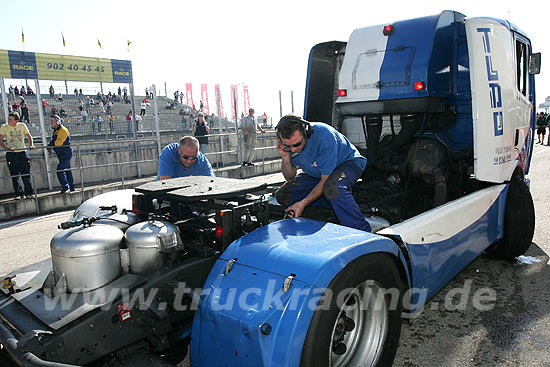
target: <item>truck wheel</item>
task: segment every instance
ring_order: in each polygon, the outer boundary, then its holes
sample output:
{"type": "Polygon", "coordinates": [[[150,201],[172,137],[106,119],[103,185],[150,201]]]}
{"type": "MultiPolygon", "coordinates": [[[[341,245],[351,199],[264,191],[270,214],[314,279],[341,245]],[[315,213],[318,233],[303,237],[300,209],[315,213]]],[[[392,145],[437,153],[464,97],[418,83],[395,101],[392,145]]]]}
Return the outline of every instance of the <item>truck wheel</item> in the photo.
{"type": "Polygon", "coordinates": [[[489,257],[508,260],[512,260],[516,257],[525,253],[531,244],[533,238],[535,225],[535,216],[533,200],[528,186],[522,178],[516,175],[511,180],[509,186],[504,218],[504,235],[502,239],[489,248],[486,252],[489,257]]]}
{"type": "Polygon", "coordinates": [[[315,312],[307,333],[302,353],[300,367],[384,366],[391,366],[394,359],[400,337],[403,290],[403,285],[396,264],[388,254],[370,254],[357,259],[345,267],[330,283],[315,312]]]}

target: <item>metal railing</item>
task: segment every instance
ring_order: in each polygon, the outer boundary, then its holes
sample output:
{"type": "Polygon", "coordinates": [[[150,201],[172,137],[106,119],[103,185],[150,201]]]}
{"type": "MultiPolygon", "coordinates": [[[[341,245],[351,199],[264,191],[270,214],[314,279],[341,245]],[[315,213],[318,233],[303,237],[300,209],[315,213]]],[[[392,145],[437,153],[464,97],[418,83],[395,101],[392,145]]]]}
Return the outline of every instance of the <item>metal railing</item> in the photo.
{"type": "MultiPolygon", "coordinates": [[[[31,172],[28,174],[24,174],[4,176],[0,176],[0,179],[7,179],[20,178],[28,176],[30,177],[31,186],[33,187],[33,200],[35,201],[36,213],[40,215],[40,207],[38,201],[38,192],[35,177],[41,175],[51,175],[54,173],[72,171],[78,171],[80,182],[81,193],[82,197],[81,202],[85,201],[85,187],[84,170],[113,166],[120,167],[120,177],[123,189],[125,185],[124,174],[124,166],[129,165],[136,165],[139,167],[140,164],[149,163],[154,163],[158,166],[158,155],[155,155],[156,159],[147,159],[149,160],[138,159],[129,161],[109,163],[98,165],[83,165],[82,154],[82,146],[112,143],[113,142],[98,141],[88,142],[69,145],[73,148],[73,156],[76,153],[75,161],[79,166],[61,170],[51,169],[49,168],[45,171],[31,172]]],[[[156,138],[151,138],[147,139],[128,139],[121,142],[138,144],[141,142],[149,140],[155,142],[156,142],[156,138]]],[[[53,148],[50,146],[38,145],[34,147],[36,149],[53,148]]],[[[125,151],[133,151],[133,148],[129,148],[125,151]]]]}
{"type": "MultiPolygon", "coordinates": [[[[38,201],[38,191],[35,177],[41,175],[50,175],[68,171],[78,171],[80,181],[79,185],[81,190],[81,202],[85,201],[85,191],[86,183],[84,175],[84,171],[98,168],[109,167],[120,167],[120,182],[125,189],[125,180],[124,167],[128,165],[137,165],[139,168],[140,164],[153,163],[158,167],[158,158],[159,154],[155,154],[156,159],[138,159],[121,162],[117,162],[91,165],[84,165],[82,158],[84,152],[88,154],[96,154],[110,152],[135,151],[134,147],[121,148],[120,146],[114,147],[106,147],[102,149],[98,149],[97,145],[106,145],[115,142],[118,144],[122,143],[135,144],[139,145],[137,151],[148,149],[157,144],[157,137],[151,137],[136,139],[126,139],[103,141],[105,140],[74,143],[70,145],[73,149],[73,153],[77,166],[62,170],[48,169],[44,171],[31,172],[27,175],[18,175],[0,176],[0,179],[11,179],[15,177],[21,178],[24,176],[30,176],[31,184],[33,188],[33,200],[35,201],[36,213],[40,215],[40,207],[38,201]],[[94,146],[94,148],[89,150],[84,149],[88,146],[94,146]]],[[[237,149],[208,152],[205,156],[216,156],[215,172],[218,173],[220,169],[220,160],[223,167],[225,160],[224,155],[235,155],[237,164],[240,162],[239,157],[240,152],[239,147],[244,146],[240,143],[243,139],[242,134],[232,133],[209,134],[208,136],[211,140],[217,138],[219,146],[223,146],[222,140],[223,138],[237,135],[238,142],[237,149]]],[[[276,146],[268,146],[264,147],[255,147],[255,151],[261,153],[262,174],[265,174],[266,152],[271,149],[276,149],[276,146]]],[[[258,140],[264,140],[272,138],[272,134],[258,134],[258,140]]],[[[51,146],[37,145],[35,149],[53,148],[51,146]]],[[[97,184],[97,181],[90,181],[89,184],[97,184]]],[[[138,167],[138,178],[140,176],[138,167]]]]}

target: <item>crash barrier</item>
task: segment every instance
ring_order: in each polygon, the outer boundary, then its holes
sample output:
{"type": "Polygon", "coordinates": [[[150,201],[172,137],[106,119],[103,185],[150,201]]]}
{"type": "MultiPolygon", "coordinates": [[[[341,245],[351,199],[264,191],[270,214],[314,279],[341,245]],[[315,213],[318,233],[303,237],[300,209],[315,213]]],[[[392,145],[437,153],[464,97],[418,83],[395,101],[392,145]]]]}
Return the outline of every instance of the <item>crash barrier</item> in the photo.
{"type": "MultiPolygon", "coordinates": [[[[103,183],[114,182],[120,182],[124,188],[126,180],[130,179],[153,176],[157,175],[159,149],[172,142],[178,141],[181,135],[175,136],[162,136],[160,140],[155,137],[144,137],[140,139],[128,139],[75,143],[71,145],[73,149],[73,158],[71,164],[75,185],[81,192],[83,202],[85,198],[84,191],[86,187],[103,183]]],[[[241,134],[229,133],[209,135],[210,144],[207,156],[212,164],[214,171],[218,172],[223,167],[241,163],[240,155],[243,145],[241,134]]],[[[31,154],[31,170],[30,177],[34,192],[36,214],[40,214],[37,193],[45,191],[59,191],[59,185],[56,174],[58,170],[47,167],[43,154],[45,146],[37,145],[34,150],[28,150],[31,154]]],[[[256,149],[256,160],[261,171],[254,169],[254,175],[272,173],[265,169],[265,162],[278,158],[275,144],[275,135],[272,133],[258,134],[258,141],[256,149]]],[[[12,177],[5,162],[5,155],[1,155],[0,160],[0,172],[2,172],[0,183],[3,193],[13,197],[12,177]]],[[[57,159],[52,151],[50,166],[56,167],[57,159]]]]}

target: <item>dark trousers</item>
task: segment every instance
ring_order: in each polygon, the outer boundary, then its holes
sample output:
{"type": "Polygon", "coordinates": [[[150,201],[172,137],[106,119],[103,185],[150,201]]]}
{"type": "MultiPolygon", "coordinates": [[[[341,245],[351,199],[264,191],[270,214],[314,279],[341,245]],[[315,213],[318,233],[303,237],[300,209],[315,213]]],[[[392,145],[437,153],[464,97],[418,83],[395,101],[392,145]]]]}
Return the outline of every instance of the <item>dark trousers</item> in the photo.
{"type": "Polygon", "coordinates": [[[24,194],[27,195],[33,195],[33,190],[29,174],[30,172],[30,158],[27,152],[6,152],[6,160],[8,165],[9,171],[12,178],[13,187],[16,195],[19,196],[24,194]],[[22,176],[24,187],[24,193],[20,183],[18,175],[22,176]]]}
{"type": "MultiPolygon", "coordinates": [[[[350,190],[353,184],[358,180],[363,171],[356,165],[349,160],[337,167],[325,183],[323,196],[312,203],[311,206],[315,206],[333,209],[340,223],[345,226],[371,232],[371,227],[364,217],[350,190]]],[[[276,193],[276,199],[282,205],[289,206],[305,198],[319,182],[321,178],[315,178],[304,173],[300,173],[292,180],[285,183],[276,193]]]]}
{"type": "Polygon", "coordinates": [[[57,175],[59,182],[63,190],[69,189],[74,191],[74,182],[73,178],[72,171],[68,170],[59,172],[61,170],[70,169],[70,164],[72,156],[72,152],[71,154],[63,154],[62,156],[58,155],[59,162],[57,166],[57,171],[58,169],[57,175]]]}

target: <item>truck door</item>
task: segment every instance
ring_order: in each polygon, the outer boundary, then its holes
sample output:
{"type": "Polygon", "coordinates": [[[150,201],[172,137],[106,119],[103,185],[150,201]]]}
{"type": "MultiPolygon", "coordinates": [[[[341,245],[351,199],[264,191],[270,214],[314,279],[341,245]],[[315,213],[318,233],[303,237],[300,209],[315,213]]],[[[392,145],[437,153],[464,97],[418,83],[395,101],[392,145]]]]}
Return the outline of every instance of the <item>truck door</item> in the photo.
{"type": "Polygon", "coordinates": [[[532,104],[529,100],[528,69],[528,41],[509,29],[510,25],[494,19],[486,18],[465,19],[469,55],[474,137],[474,173],[477,180],[498,183],[508,181],[521,158],[524,144],[529,133],[529,115],[532,104]]]}

